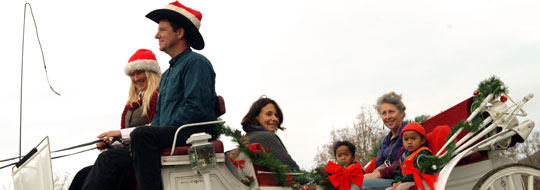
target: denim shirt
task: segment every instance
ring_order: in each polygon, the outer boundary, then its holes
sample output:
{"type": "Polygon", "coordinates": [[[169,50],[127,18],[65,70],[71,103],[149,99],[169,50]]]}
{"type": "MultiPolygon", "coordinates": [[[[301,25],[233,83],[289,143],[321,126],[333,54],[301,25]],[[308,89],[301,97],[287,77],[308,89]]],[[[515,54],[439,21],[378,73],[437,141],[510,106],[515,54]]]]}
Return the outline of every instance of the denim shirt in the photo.
{"type": "Polygon", "coordinates": [[[202,55],[192,51],[189,47],[187,49],[169,61],[170,66],[163,74],[160,83],[160,87],[155,116],[151,124],[153,126],[179,126],[191,123],[209,121],[215,121],[217,118],[214,108],[216,100],[215,85],[215,77],[216,75],[210,62],[202,55]]]}
{"type": "Polygon", "coordinates": [[[392,134],[390,131],[385,137],[379,147],[379,149],[377,155],[376,165],[377,167],[383,164],[384,162],[387,158],[390,153],[392,154],[389,159],[390,163],[394,163],[398,158],[398,153],[401,147],[403,147],[403,143],[401,138],[399,134],[400,134],[402,129],[408,124],[407,122],[403,122],[395,137],[391,140],[392,134]],[[393,149],[392,151],[392,147],[394,147],[393,149]]]}

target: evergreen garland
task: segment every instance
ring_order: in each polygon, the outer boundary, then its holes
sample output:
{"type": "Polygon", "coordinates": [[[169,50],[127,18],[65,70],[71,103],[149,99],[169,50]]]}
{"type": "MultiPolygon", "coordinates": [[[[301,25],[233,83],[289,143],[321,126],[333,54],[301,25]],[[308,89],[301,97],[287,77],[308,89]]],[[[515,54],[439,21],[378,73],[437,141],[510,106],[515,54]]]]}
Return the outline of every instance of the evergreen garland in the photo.
{"type": "Polygon", "coordinates": [[[293,170],[287,165],[285,165],[273,155],[269,153],[265,152],[257,152],[255,153],[250,150],[247,145],[246,139],[242,137],[242,132],[236,129],[232,129],[227,126],[221,126],[217,132],[219,133],[233,138],[232,141],[238,144],[238,151],[239,151],[249,156],[253,163],[255,165],[263,167],[275,173],[276,180],[280,186],[286,186],[293,187],[298,185],[297,181],[303,181],[304,176],[296,176],[291,180],[289,175],[285,174],[287,173],[298,172],[293,170]]]}
{"type": "Polygon", "coordinates": [[[474,98],[473,97],[474,102],[471,107],[472,107],[472,111],[479,107],[482,102],[489,94],[493,94],[495,98],[496,97],[503,95],[501,94],[505,94],[509,93],[507,88],[504,84],[498,77],[494,76],[491,77],[481,82],[478,87],[477,92],[477,93],[474,98]]]}
{"type": "Polygon", "coordinates": [[[327,172],[326,174],[326,165],[320,165],[320,166],[312,170],[310,173],[306,174],[311,179],[321,188],[324,190],[332,190],[336,189],[329,180],[328,177],[329,176],[327,172]]]}
{"type": "MultiPolygon", "coordinates": [[[[251,152],[247,146],[246,139],[242,138],[242,132],[236,129],[233,130],[227,126],[221,125],[215,130],[218,135],[222,134],[233,138],[233,142],[238,143],[238,151],[242,152],[250,157],[254,165],[264,167],[274,173],[279,185],[290,187],[297,189],[300,187],[299,182],[305,182],[312,181],[324,189],[335,189],[328,179],[328,175],[325,171],[326,166],[323,165],[314,169],[310,172],[302,171],[294,171],[288,166],[281,163],[276,157],[269,153],[265,152],[251,152]],[[304,174],[292,177],[286,174],[291,172],[300,172],[304,174]]],[[[497,97],[508,92],[507,88],[495,75],[480,83],[474,98],[474,102],[471,106],[472,110],[478,108],[483,100],[490,94],[492,94],[497,97]]],[[[419,164],[419,170],[423,173],[437,173],[451,160],[452,154],[456,148],[456,142],[453,142],[448,145],[446,154],[440,158],[434,155],[426,157],[424,162],[419,164]]],[[[461,121],[454,125],[451,129],[451,134],[447,136],[447,140],[462,128],[470,132],[476,132],[483,121],[479,113],[471,122],[461,121]]],[[[429,118],[426,114],[417,120],[429,118]]]]}
{"type": "MultiPolygon", "coordinates": [[[[479,107],[482,102],[489,94],[493,94],[495,98],[508,92],[507,88],[502,81],[495,76],[493,76],[481,82],[480,83],[474,97],[473,98],[474,102],[471,106],[471,110],[475,110],[479,107]]],[[[434,155],[430,156],[426,156],[425,162],[419,164],[419,170],[424,173],[435,173],[440,171],[451,159],[452,154],[456,148],[456,142],[454,141],[449,144],[447,148],[447,153],[440,158],[434,155]]],[[[455,124],[451,129],[451,133],[447,137],[447,141],[460,129],[464,129],[470,132],[475,132],[479,130],[479,128],[483,122],[483,117],[482,119],[480,113],[469,122],[462,120],[455,124]]]]}

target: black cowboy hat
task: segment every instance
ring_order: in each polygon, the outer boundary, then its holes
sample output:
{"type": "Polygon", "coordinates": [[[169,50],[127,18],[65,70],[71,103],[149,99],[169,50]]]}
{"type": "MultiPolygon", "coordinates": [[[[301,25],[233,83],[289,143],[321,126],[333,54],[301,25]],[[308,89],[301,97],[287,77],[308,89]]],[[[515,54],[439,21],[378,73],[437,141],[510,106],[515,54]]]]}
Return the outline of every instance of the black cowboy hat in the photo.
{"type": "Polygon", "coordinates": [[[169,4],[162,9],[159,9],[152,11],[145,16],[158,24],[162,19],[166,19],[173,23],[178,25],[186,30],[186,39],[190,46],[195,49],[199,50],[203,49],[205,45],[204,40],[202,36],[199,31],[200,23],[202,16],[200,12],[185,6],[184,6],[177,1],[169,4]]]}

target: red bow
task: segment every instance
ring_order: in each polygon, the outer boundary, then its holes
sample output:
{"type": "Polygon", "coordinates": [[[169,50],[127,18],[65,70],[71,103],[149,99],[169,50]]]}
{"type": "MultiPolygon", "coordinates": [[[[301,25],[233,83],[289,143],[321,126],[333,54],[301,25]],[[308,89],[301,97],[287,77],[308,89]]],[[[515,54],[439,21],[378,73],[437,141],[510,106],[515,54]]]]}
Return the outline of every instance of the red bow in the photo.
{"type": "Polygon", "coordinates": [[[287,174],[288,182],[287,180],[287,185],[290,186],[291,186],[291,182],[293,181],[293,177],[289,174],[287,174]]]}
{"type": "Polygon", "coordinates": [[[328,177],[334,187],[338,188],[339,186],[339,190],[349,190],[351,185],[351,182],[355,184],[359,187],[362,187],[364,177],[360,163],[356,163],[346,168],[346,169],[339,165],[334,163],[331,161],[329,161],[325,171],[328,173],[335,174],[328,177]]]}
{"type": "Polygon", "coordinates": [[[252,144],[248,144],[248,147],[251,152],[253,152],[255,158],[257,158],[257,152],[265,152],[264,149],[260,143],[254,143],[252,144]]]}
{"type": "Polygon", "coordinates": [[[229,157],[229,159],[233,164],[233,168],[238,168],[239,166],[241,170],[242,169],[244,168],[242,164],[246,163],[245,162],[245,160],[234,160],[233,158],[229,157]]]}
{"type": "Polygon", "coordinates": [[[431,189],[434,189],[434,182],[437,178],[437,175],[427,174],[421,173],[418,169],[414,167],[413,160],[405,160],[403,163],[404,166],[401,166],[402,171],[406,174],[413,175],[416,186],[420,188],[421,189],[425,189],[423,184],[422,182],[422,178],[423,178],[431,189]]]}
{"type": "Polygon", "coordinates": [[[317,189],[316,186],[310,185],[306,185],[302,186],[298,189],[301,190],[316,190],[317,189]]]}

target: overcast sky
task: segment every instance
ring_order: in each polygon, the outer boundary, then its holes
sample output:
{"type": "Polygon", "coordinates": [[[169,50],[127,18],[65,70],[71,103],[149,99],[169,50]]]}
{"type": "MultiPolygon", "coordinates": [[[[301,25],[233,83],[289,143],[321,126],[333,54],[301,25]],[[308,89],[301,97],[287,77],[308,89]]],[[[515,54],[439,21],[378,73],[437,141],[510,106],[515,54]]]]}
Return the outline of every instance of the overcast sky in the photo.
{"type": "MultiPolygon", "coordinates": [[[[525,118],[540,123],[540,80],[538,76],[540,69],[540,1],[524,0],[449,0],[445,1],[387,0],[338,0],[252,1],[191,0],[180,2],[203,13],[201,31],[207,46],[201,51],[212,63],[216,73],[216,91],[226,99],[227,113],[222,117],[230,127],[241,129],[240,121],[253,101],[263,94],[276,100],[284,112],[283,126],[288,130],[278,134],[297,163],[304,169],[311,169],[318,147],[330,141],[330,130],[352,125],[362,106],[371,107],[380,95],[392,91],[402,94],[409,118],[423,114],[434,115],[471,96],[479,82],[495,74],[510,88],[510,97],[518,100],[530,93],[538,95],[523,108],[530,114],[525,118]]],[[[22,153],[26,153],[44,137],[49,136],[53,150],[91,141],[102,132],[119,128],[121,112],[124,106],[130,81],[122,70],[130,57],[138,48],[146,48],[155,52],[163,72],[168,66],[169,56],[159,50],[155,34],[158,25],[143,16],[150,11],[164,6],[171,1],[58,1],[31,1],[52,85],[62,96],[57,96],[49,90],[31,17],[27,11],[24,68],[22,153]]],[[[0,140],[0,160],[18,155],[21,49],[22,31],[25,1],[14,0],[0,2],[0,49],[4,74],[0,76],[3,90],[0,94],[2,133],[0,140]]],[[[73,175],[81,168],[94,163],[98,150],[52,161],[53,171],[60,174],[67,172],[73,175]]],[[[0,186],[11,182],[10,169],[0,170],[0,186]]],[[[225,137],[225,150],[236,147],[225,137]]]]}

